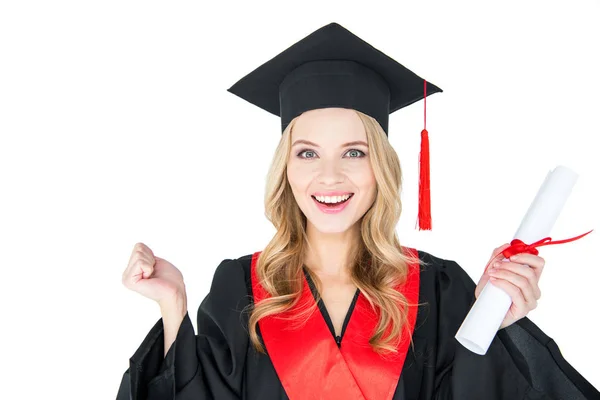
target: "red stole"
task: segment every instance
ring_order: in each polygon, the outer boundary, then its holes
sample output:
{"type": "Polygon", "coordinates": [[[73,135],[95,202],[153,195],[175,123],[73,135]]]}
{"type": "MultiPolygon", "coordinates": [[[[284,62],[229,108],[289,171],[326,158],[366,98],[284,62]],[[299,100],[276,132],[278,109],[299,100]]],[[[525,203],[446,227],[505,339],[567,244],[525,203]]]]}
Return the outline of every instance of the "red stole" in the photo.
{"type": "MultiPolygon", "coordinates": [[[[311,315],[305,325],[298,329],[291,329],[290,322],[280,318],[293,316],[294,311],[315,301],[307,281],[303,274],[303,290],[301,300],[296,307],[286,313],[264,318],[259,321],[260,331],[268,353],[278,376],[290,400],[327,399],[338,398],[348,400],[390,400],[394,394],[409,346],[409,336],[404,333],[396,355],[381,356],[373,351],[368,342],[376,326],[377,316],[360,292],[339,349],[318,307],[311,315]]],[[[401,291],[411,304],[418,303],[420,270],[419,264],[410,264],[408,278],[405,284],[397,286],[396,290],[401,291]]],[[[252,257],[251,270],[252,289],[255,304],[269,295],[258,282],[255,264],[261,252],[255,252],[252,257]]],[[[413,333],[417,311],[415,306],[410,306],[408,310],[409,332],[413,333]]],[[[404,248],[416,258],[418,254],[414,248],[404,248]]]]}

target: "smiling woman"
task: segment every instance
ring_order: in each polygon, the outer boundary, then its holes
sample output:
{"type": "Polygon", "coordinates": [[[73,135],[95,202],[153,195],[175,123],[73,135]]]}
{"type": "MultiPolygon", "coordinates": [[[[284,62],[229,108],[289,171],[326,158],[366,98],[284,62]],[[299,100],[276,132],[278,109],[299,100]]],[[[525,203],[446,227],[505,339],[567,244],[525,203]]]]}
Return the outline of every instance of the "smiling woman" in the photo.
{"type": "MultiPolygon", "coordinates": [[[[265,197],[265,214],[277,231],[265,248],[245,256],[223,260],[216,270],[210,291],[197,310],[198,334],[194,332],[184,296],[167,296],[165,287],[183,288],[183,279],[176,269],[141,246],[141,261],[133,258],[123,280],[133,289],[160,298],[162,318],[158,320],[130,360],[130,367],[123,376],[117,400],[168,399],[270,400],[289,399],[404,400],[455,399],[468,400],[599,399],[600,394],[563,358],[552,340],[525,316],[500,326],[487,353],[483,357],[468,351],[453,338],[475,300],[477,285],[455,261],[439,258],[426,252],[401,245],[395,229],[401,214],[402,171],[398,157],[387,138],[389,114],[440,90],[334,22],[318,30],[240,80],[229,91],[282,118],[282,135],[268,173],[265,197]]],[[[523,258],[536,272],[516,263],[495,276],[507,286],[519,316],[534,308],[524,299],[539,298],[538,282],[544,260],[531,254],[523,258]],[[516,275],[519,271],[527,271],[528,280],[516,275]]]]}
{"type": "MultiPolygon", "coordinates": [[[[373,349],[393,351],[397,349],[392,344],[397,339],[406,320],[406,300],[402,292],[391,290],[382,292],[379,283],[405,280],[407,263],[414,260],[410,255],[397,250],[398,242],[393,233],[401,211],[399,195],[401,180],[401,171],[398,158],[380,125],[371,117],[354,109],[330,107],[305,111],[290,121],[283,133],[268,175],[266,202],[267,216],[280,232],[295,232],[294,236],[304,239],[267,266],[263,266],[262,256],[257,263],[259,274],[262,268],[269,271],[264,280],[273,282],[273,292],[281,295],[256,307],[250,321],[250,336],[257,347],[261,345],[255,333],[255,322],[291,305],[285,294],[291,290],[283,283],[294,279],[303,270],[315,285],[317,299],[322,298],[329,317],[338,322],[336,332],[343,332],[342,324],[349,315],[348,308],[357,290],[379,307],[382,317],[378,331],[371,334],[373,349]],[[318,196],[331,194],[336,203],[342,194],[351,194],[347,201],[331,210],[314,199],[314,194],[318,196]],[[295,157],[297,144],[310,144],[313,157],[295,157]],[[354,147],[361,147],[365,157],[352,157],[354,147]],[[334,287],[342,285],[347,289],[336,295],[334,287]],[[294,199],[289,206],[281,199],[294,199]],[[298,226],[289,224],[298,217],[298,226]],[[371,254],[376,254],[381,261],[374,260],[371,254]],[[384,335],[384,329],[389,329],[389,335],[384,335]],[[394,160],[388,164],[380,160],[394,160]],[[382,236],[389,239],[381,241],[382,236]]],[[[271,249],[294,241],[290,237],[277,235],[264,250],[264,258],[268,260],[271,249]]]]}
{"type": "Polygon", "coordinates": [[[290,129],[290,139],[282,138],[282,147],[288,145],[287,140],[293,141],[290,155],[295,154],[300,146],[313,145],[310,149],[301,148],[299,155],[289,157],[286,168],[288,181],[297,203],[308,222],[307,229],[309,237],[318,233],[338,233],[346,231],[354,226],[352,235],[358,234],[356,223],[372,205],[376,194],[376,182],[368,151],[368,139],[362,120],[355,110],[343,108],[323,108],[303,112],[293,123],[293,129],[290,129]],[[328,203],[333,205],[325,205],[321,203],[328,203]]]}

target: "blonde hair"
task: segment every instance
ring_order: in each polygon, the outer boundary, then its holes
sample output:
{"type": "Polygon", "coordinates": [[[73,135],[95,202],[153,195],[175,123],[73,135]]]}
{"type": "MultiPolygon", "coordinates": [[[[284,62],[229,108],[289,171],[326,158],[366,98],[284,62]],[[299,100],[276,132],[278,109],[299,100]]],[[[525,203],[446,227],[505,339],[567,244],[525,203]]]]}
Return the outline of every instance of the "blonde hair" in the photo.
{"type": "MultiPolygon", "coordinates": [[[[375,201],[360,220],[360,238],[348,259],[351,263],[351,280],[380,317],[369,343],[375,352],[382,353],[387,351],[395,353],[402,336],[402,330],[407,324],[407,300],[403,294],[394,289],[396,285],[405,281],[408,273],[408,263],[421,261],[403,252],[395,231],[402,209],[400,197],[402,177],[399,159],[378,122],[370,116],[355,110],[364,125],[369,146],[370,161],[376,181],[377,189],[375,201]],[[388,328],[389,334],[383,337],[388,328]]],[[[285,129],[275,153],[267,178],[265,197],[265,215],[276,227],[276,234],[261,253],[256,265],[258,279],[271,296],[250,307],[251,311],[248,325],[251,342],[257,351],[265,353],[257,333],[256,325],[261,318],[288,311],[300,301],[303,285],[303,255],[309,246],[306,233],[306,218],[297,204],[287,178],[287,164],[291,149],[291,135],[297,116],[285,129]]],[[[302,321],[317,309],[317,302],[312,302],[311,307],[295,315],[293,320],[302,321]]],[[[320,294],[322,285],[316,274],[307,269],[320,294]]],[[[407,331],[412,345],[412,334],[407,331]]]]}

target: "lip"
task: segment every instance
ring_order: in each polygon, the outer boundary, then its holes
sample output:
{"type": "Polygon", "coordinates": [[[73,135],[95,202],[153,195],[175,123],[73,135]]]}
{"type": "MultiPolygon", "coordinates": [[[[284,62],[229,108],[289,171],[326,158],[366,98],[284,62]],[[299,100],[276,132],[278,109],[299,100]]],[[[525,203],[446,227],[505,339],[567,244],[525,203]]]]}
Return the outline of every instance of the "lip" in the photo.
{"type": "Polygon", "coordinates": [[[341,191],[331,191],[329,192],[318,192],[312,193],[312,196],[341,196],[349,194],[353,194],[353,192],[341,191]]]}
{"type": "Polygon", "coordinates": [[[320,203],[312,196],[311,195],[312,200],[321,211],[327,214],[335,214],[339,213],[345,209],[348,204],[349,204],[353,197],[352,195],[347,201],[336,207],[332,207],[326,206],[320,203]]]}

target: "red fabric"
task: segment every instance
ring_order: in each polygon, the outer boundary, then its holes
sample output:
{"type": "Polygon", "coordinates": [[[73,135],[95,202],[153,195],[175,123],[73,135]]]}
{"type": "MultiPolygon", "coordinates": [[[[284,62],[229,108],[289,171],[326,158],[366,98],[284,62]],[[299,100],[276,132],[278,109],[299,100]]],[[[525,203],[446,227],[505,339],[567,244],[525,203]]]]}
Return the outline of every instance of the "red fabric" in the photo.
{"type": "MultiPolygon", "coordinates": [[[[508,259],[515,254],[526,253],[537,255],[540,253],[536,247],[547,245],[560,244],[569,242],[577,240],[585,236],[593,231],[593,229],[586,233],[572,238],[561,240],[554,241],[549,237],[544,238],[540,240],[530,244],[525,243],[519,239],[514,239],[510,242],[510,246],[505,249],[501,252],[506,259],[508,259]]],[[[489,266],[499,253],[493,256],[483,270],[487,270],[489,266]]]]}
{"type": "Polygon", "coordinates": [[[528,245],[518,239],[513,239],[511,242],[511,246],[507,248],[502,252],[505,258],[509,258],[513,255],[521,253],[529,253],[534,255],[538,255],[539,251],[535,248],[541,246],[548,245],[565,243],[573,241],[579,239],[592,232],[594,230],[591,230],[586,233],[572,238],[557,241],[553,241],[549,236],[545,238],[528,245]]]}
{"type": "MultiPolygon", "coordinates": [[[[393,397],[408,349],[410,337],[406,331],[399,346],[398,354],[384,358],[373,351],[368,342],[376,326],[377,316],[360,292],[355,307],[347,326],[340,349],[317,307],[304,325],[297,329],[280,317],[291,317],[295,312],[314,303],[314,298],[304,276],[301,301],[290,312],[264,318],[259,321],[259,328],[268,353],[285,390],[291,400],[332,398],[350,400],[387,400],[393,397]]],[[[419,297],[420,266],[416,263],[409,266],[409,273],[406,283],[395,288],[405,295],[409,303],[417,304],[419,297]]],[[[251,276],[255,304],[270,296],[258,281],[256,263],[261,252],[255,252],[252,257],[251,276]]],[[[410,306],[408,312],[408,330],[412,336],[417,312],[416,306],[410,306]]],[[[407,248],[410,254],[418,258],[416,250],[407,248]]]]}
{"type": "Polygon", "coordinates": [[[430,162],[429,139],[428,132],[426,128],[426,103],[427,91],[426,93],[427,82],[424,80],[424,128],[421,133],[421,145],[419,161],[419,193],[418,216],[419,230],[432,230],[430,188],[430,162]]]}

